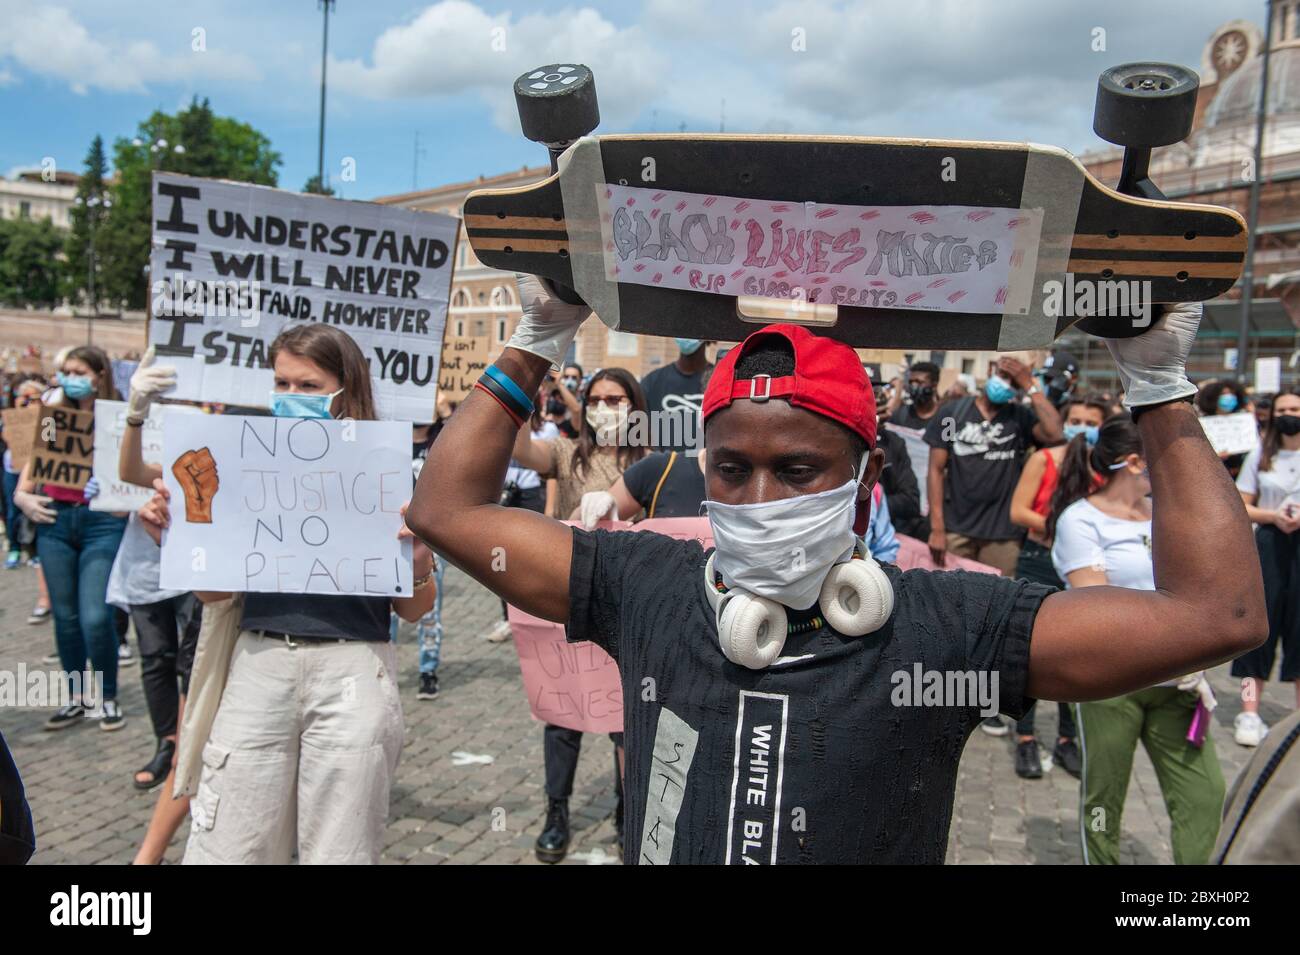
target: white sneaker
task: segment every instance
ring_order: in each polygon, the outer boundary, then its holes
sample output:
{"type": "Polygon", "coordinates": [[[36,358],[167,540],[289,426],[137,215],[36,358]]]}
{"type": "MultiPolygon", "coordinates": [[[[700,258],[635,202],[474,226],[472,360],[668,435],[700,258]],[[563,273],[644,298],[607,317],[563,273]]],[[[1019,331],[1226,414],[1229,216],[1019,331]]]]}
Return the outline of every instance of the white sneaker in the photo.
{"type": "Polygon", "coordinates": [[[486,635],[485,639],[489,642],[497,643],[504,642],[512,638],[512,631],[508,621],[503,621],[497,625],[486,635]]]}
{"type": "Polygon", "coordinates": [[[1267,726],[1257,713],[1251,712],[1242,712],[1237,715],[1234,721],[1234,737],[1237,744],[1248,747],[1257,747],[1269,731],[1267,726]]]}

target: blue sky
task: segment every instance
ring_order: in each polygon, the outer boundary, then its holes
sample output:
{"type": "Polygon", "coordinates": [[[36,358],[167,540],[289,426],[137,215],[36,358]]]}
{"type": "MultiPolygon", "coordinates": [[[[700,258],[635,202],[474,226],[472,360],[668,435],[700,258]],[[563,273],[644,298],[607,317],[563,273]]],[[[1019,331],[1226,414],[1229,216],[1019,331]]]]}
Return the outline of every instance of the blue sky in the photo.
{"type": "MultiPolygon", "coordinates": [[[[412,189],[415,135],[421,140],[417,186],[425,188],[544,162],[544,151],[520,136],[510,82],[527,68],[557,61],[584,61],[595,69],[605,131],[718,130],[721,118],[728,131],[829,133],[1039,141],[1081,150],[1102,145],[1090,130],[1096,76],[1104,66],[1139,59],[1171,60],[1199,69],[1203,46],[1218,24],[1239,17],[1263,24],[1263,0],[1093,0],[1087,4],[1052,0],[817,0],[750,2],[683,0],[586,4],[338,0],[331,22],[325,168],[343,196],[366,199],[412,189]],[[355,159],[356,182],[339,181],[344,159],[355,159]],[[1105,51],[1092,50],[1098,28],[1104,31],[1105,51]]],[[[235,116],[266,133],[283,156],[280,185],[298,190],[316,168],[321,22],[316,0],[166,0],[0,0],[0,174],[53,157],[60,168],[79,169],[92,136],[129,137],[152,109],[175,110],[195,95],[207,96],[218,114],[235,116]]]]}

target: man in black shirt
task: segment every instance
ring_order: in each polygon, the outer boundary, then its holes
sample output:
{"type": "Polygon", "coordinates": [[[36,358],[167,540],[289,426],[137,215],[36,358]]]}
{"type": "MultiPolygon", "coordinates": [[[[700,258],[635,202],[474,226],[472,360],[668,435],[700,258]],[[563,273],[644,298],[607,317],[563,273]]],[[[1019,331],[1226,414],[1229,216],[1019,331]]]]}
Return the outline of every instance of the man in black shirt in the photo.
{"type": "Polygon", "coordinates": [[[982,392],[944,404],[928,423],[924,439],[931,448],[927,487],[931,526],[929,545],[934,560],[942,567],[946,551],[994,566],[1005,576],[1013,576],[1020,548],[1021,529],[1010,521],[1010,501],[1019,477],[1025,450],[1032,444],[1044,445],[1058,443],[1062,437],[1061,416],[1034,382],[1029,366],[1012,357],[1003,355],[982,392]],[[1032,398],[1030,407],[1018,401],[1017,387],[1032,398]]]}
{"type": "MultiPolygon", "coordinates": [[[[1097,587],[1059,593],[1040,585],[985,575],[880,569],[892,594],[892,611],[853,637],[827,626],[826,583],[851,568],[854,545],[841,552],[846,503],[866,503],[882,468],[872,395],[854,351],[796,326],[767,326],[729,353],[708,384],[704,407],[710,520],[720,547],[713,551],[648,533],[588,532],[495,503],[517,428],[503,392],[476,388],[435,444],[406,518],[417,536],[527,613],[566,623],[569,639],[596,641],[618,661],[625,692],[627,863],[940,862],[944,857],[958,763],[966,739],[990,705],[1017,715],[1037,696],[1072,701],[1110,697],[1229,659],[1262,641],[1267,625],[1255,548],[1241,501],[1183,398],[1193,391],[1183,369],[1200,317],[1194,308],[1165,315],[1143,338],[1109,342],[1140,423],[1158,507],[1153,527],[1156,592],[1097,587]],[[719,643],[719,616],[732,637],[728,607],[764,595],[789,609],[781,655],[760,670],[731,661],[736,645],[719,643]]],[[[520,280],[524,317],[494,369],[527,395],[562,356],[589,310],[557,301],[537,279],[520,280]]]]}
{"type": "Polygon", "coordinates": [[[886,409],[889,421],[896,426],[917,430],[923,430],[939,408],[939,388],[941,372],[938,365],[931,362],[916,362],[908,368],[906,393],[902,389],[897,378],[886,409]]]}
{"type": "Polygon", "coordinates": [[[689,449],[698,449],[699,415],[703,394],[703,384],[706,371],[711,367],[708,361],[705,340],[675,338],[680,355],[673,363],[651,371],[640,381],[649,411],[656,418],[658,426],[649,433],[657,439],[656,450],[684,452],[689,449]]]}

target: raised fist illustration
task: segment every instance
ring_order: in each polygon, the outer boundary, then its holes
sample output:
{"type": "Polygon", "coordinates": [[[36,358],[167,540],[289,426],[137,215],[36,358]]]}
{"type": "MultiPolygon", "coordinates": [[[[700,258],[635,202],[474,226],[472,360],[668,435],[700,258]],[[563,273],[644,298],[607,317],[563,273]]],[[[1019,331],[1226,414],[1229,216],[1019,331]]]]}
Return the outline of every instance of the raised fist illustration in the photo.
{"type": "Polygon", "coordinates": [[[219,478],[215,462],[208,448],[190,450],[178,457],[172,467],[172,472],[179,484],[185,497],[186,520],[190,523],[212,523],[212,501],[219,487],[219,478]]]}

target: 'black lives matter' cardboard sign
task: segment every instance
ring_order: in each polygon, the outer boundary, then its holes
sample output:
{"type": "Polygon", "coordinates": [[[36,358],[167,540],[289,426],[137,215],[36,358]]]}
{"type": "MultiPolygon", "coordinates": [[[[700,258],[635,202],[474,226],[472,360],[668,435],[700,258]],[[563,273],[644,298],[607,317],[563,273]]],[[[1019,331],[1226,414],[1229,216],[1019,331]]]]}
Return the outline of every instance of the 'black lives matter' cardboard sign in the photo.
{"type": "Polygon", "coordinates": [[[58,407],[44,407],[42,411],[39,430],[30,454],[30,476],[38,485],[47,484],[81,491],[93,474],[94,424],[94,412],[58,407]]]}
{"type": "Polygon", "coordinates": [[[247,184],[156,173],[153,181],[150,339],[161,363],[177,366],[178,387],[168,397],[256,406],[267,406],[274,382],[267,352],[281,330],[297,323],[325,323],[348,333],[358,344],[368,362],[380,417],[401,420],[432,420],[459,220],[454,217],[385,205],[293,193],[247,184]]]}

